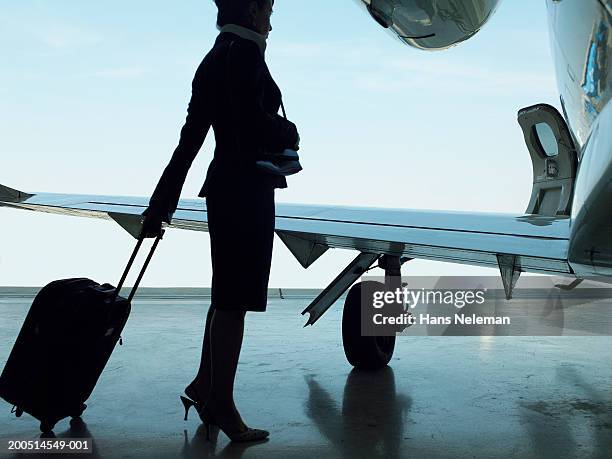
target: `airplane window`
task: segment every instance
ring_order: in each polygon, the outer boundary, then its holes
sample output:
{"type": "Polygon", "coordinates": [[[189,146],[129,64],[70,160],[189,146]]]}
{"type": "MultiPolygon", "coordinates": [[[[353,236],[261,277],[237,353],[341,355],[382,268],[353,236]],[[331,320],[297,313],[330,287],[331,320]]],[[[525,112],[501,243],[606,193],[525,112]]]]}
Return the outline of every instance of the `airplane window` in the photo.
{"type": "Polygon", "coordinates": [[[554,133],[551,128],[547,123],[539,123],[535,125],[536,133],[542,149],[547,156],[552,157],[557,156],[558,152],[558,143],[554,133]]]}

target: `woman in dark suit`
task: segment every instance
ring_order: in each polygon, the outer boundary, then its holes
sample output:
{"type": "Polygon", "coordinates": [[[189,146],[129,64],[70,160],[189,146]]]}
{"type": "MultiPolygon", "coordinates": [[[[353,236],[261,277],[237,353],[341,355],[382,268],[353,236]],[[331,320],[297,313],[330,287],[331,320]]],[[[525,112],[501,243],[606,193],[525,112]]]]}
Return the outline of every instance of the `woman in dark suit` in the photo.
{"type": "Polygon", "coordinates": [[[170,224],[187,173],[211,126],[215,132],[216,148],[199,196],[206,198],[208,228],[210,237],[213,275],[211,305],[207,316],[199,372],[185,390],[187,397],[181,397],[187,414],[190,407],[194,405],[207,429],[210,424],[218,425],[233,441],[249,441],[265,439],[269,435],[267,431],[247,428],[234,404],[233,387],[243,335],[245,311],[265,311],[275,223],[274,189],[287,187],[285,178],[260,171],[254,164],[264,151],[272,152],[298,148],[299,136],[294,124],[278,115],[282,94],[271,76],[264,58],[274,0],[215,0],[219,11],[217,22],[220,32],[213,47],[203,60],[195,74],[186,122],[182,129],[179,143],[152,196],[143,221],[143,234],[149,237],[159,234],[163,221],[170,224]]]}

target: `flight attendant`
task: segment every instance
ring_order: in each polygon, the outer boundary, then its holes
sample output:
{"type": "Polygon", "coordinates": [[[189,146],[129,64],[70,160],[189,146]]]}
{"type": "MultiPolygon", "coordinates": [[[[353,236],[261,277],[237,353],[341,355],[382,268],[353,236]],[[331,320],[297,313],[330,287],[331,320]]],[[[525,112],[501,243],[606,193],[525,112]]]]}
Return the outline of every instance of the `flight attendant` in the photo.
{"type": "Polygon", "coordinates": [[[271,27],[273,0],[215,0],[218,10],[217,25],[220,32],[213,46],[196,71],[186,121],[181,131],[179,144],[163,173],[144,213],[143,234],[152,238],[160,233],[163,221],[170,224],[187,173],[211,126],[215,133],[216,149],[199,196],[206,198],[208,228],[211,243],[212,273],[211,305],[207,316],[199,370],[181,398],[185,407],[185,419],[191,406],[196,407],[209,435],[209,426],[216,425],[234,441],[253,441],[267,439],[269,432],[251,428],[244,423],[234,402],[233,391],[237,365],[242,344],[246,311],[265,311],[273,242],[275,219],[274,189],[287,187],[286,178],[268,173],[257,168],[255,163],[264,151],[272,152],[299,148],[299,137],[295,124],[278,115],[281,99],[281,92],[271,76],[265,61],[266,43],[271,27]]]}

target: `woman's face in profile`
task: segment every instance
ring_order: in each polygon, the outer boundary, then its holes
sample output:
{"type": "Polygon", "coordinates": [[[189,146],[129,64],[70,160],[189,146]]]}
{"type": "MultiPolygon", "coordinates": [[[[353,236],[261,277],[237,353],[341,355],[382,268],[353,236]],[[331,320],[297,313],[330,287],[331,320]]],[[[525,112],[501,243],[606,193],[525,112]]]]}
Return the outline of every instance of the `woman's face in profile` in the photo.
{"type": "Polygon", "coordinates": [[[256,1],[251,2],[252,9],[251,11],[252,13],[254,26],[257,32],[263,35],[267,36],[272,29],[271,22],[271,17],[273,10],[274,0],[266,0],[261,8],[256,1]]]}

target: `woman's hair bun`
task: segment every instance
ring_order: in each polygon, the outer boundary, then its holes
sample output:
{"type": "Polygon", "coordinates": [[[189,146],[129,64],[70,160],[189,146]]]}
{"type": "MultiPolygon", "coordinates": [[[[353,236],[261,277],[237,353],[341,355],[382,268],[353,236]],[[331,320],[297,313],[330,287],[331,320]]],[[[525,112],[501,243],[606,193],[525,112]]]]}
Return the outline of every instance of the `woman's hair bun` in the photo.
{"type": "Polygon", "coordinates": [[[258,5],[262,6],[269,0],[214,0],[218,9],[217,24],[222,27],[227,24],[232,23],[240,24],[244,23],[247,16],[248,7],[251,2],[255,1],[258,5]]]}

